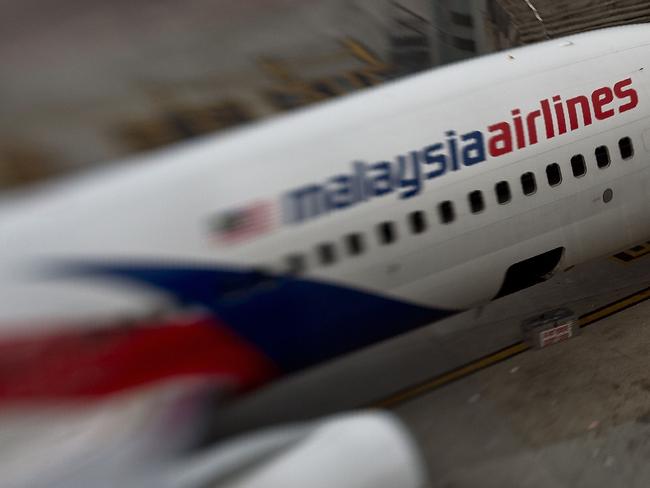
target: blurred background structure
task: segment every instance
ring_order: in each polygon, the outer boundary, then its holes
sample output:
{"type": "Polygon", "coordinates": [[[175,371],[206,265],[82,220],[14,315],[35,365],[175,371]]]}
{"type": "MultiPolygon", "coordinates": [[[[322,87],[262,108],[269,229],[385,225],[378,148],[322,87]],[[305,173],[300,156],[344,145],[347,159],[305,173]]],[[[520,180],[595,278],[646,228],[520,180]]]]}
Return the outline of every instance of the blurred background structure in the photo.
{"type": "Polygon", "coordinates": [[[601,27],[650,20],[650,4],[642,0],[253,0],[241,3],[235,0],[142,0],[135,2],[0,0],[0,65],[0,189],[18,185],[218,131],[368,87],[401,76],[485,53],[601,27]]]}

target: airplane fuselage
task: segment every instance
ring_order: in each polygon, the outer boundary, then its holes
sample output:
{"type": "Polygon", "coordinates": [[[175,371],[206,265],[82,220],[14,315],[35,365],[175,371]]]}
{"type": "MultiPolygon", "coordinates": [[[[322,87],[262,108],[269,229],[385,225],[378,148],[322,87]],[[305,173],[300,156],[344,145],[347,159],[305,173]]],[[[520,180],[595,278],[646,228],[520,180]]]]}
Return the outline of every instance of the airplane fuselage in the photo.
{"type": "Polygon", "coordinates": [[[599,31],[504,52],[425,73],[227,135],[160,152],[96,178],[59,185],[39,197],[0,214],[0,324],[15,328],[50,321],[77,323],[84,320],[152,312],[164,307],[202,309],[215,316],[285,371],[296,370],[495,299],[541,281],[557,271],[629,246],[650,236],[650,81],[645,63],[650,57],[650,27],[634,26],[599,31]]]}

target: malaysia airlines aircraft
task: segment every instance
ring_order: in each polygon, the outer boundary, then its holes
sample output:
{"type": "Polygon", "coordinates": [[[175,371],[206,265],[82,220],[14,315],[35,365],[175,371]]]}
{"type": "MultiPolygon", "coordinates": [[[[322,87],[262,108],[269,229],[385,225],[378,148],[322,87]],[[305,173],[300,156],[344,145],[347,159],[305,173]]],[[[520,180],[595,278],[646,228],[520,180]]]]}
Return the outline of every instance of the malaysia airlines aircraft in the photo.
{"type": "MultiPolygon", "coordinates": [[[[650,26],[630,26],[589,33],[504,52],[425,73],[222,136],[153,153],[97,174],[51,185],[25,200],[5,201],[0,213],[0,404],[97,397],[167,380],[208,376],[232,393],[249,389],[277,377],[485,303],[547,279],[553,273],[650,238],[650,83],[646,61],[650,59],[650,26]]],[[[408,437],[390,420],[373,417],[333,423],[324,429],[350,441],[334,447],[331,434],[304,444],[304,432],[273,433],[229,446],[205,459],[168,471],[175,481],[162,482],[160,469],[147,478],[152,486],[190,486],[208,473],[247,473],[244,481],[226,486],[304,486],[307,480],[322,480],[323,486],[418,486],[423,476],[408,437]],[[372,447],[392,456],[379,464],[372,447]],[[319,468],[341,479],[313,475],[319,468]]],[[[0,453],[0,464],[15,468],[17,479],[30,486],[71,486],[70,479],[85,485],[97,482],[98,470],[86,474],[92,482],[79,482],[79,465],[96,467],[101,455],[79,461],[94,438],[56,451],[57,463],[48,449],[46,466],[55,466],[59,484],[34,468],[33,449],[6,460],[6,447],[0,453]]],[[[98,468],[103,480],[108,470],[123,477],[129,460],[139,476],[121,485],[145,486],[140,459],[130,454],[98,468]]],[[[102,442],[120,436],[101,434],[102,442]]]]}
{"type": "MultiPolygon", "coordinates": [[[[201,344],[214,344],[218,354],[175,370],[156,371],[153,376],[210,372],[241,390],[488,302],[548,278],[551,274],[650,238],[650,82],[646,65],[650,57],[650,27],[640,25],[604,30],[499,53],[408,78],[229,134],[153,153],[95,176],[53,185],[28,201],[11,203],[0,214],[0,324],[6,334],[23,336],[53,325],[72,328],[146,318],[145,334],[161,334],[179,324],[156,316],[201,316],[192,326],[201,344]]],[[[127,385],[140,384],[148,379],[149,370],[127,385]]]]}

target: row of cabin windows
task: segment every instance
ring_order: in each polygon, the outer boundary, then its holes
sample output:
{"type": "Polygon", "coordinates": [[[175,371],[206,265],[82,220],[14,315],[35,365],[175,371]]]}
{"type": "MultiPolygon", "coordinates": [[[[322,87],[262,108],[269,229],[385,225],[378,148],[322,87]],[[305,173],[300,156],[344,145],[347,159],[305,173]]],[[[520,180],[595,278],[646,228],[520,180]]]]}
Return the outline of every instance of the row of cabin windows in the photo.
{"type": "MultiPolygon", "coordinates": [[[[348,256],[357,256],[366,251],[365,235],[360,233],[350,233],[343,238],[343,249],[348,256]]],[[[391,221],[380,222],[376,227],[377,239],[380,245],[387,245],[396,241],[398,236],[395,222],[391,221]]],[[[335,263],[338,258],[336,245],[331,242],[316,245],[316,257],[319,264],[325,266],[335,263]]],[[[421,210],[416,210],[408,214],[407,219],[408,228],[412,234],[420,234],[426,231],[428,227],[427,214],[421,210]]],[[[452,201],[447,200],[438,204],[438,216],[441,223],[448,224],[455,220],[455,209],[452,201]]],[[[483,192],[478,189],[467,194],[470,211],[475,214],[482,212],[485,208],[485,202],[483,192]]],[[[289,273],[296,274],[302,273],[306,267],[306,256],[299,254],[293,254],[287,257],[287,265],[289,273]]],[[[549,186],[554,187],[562,184],[562,174],[560,164],[552,163],[546,166],[546,176],[549,186]]],[[[533,195],[537,190],[536,175],[532,172],[525,172],[520,179],[523,195],[533,195]]],[[[495,186],[495,191],[497,202],[502,205],[510,202],[512,198],[510,184],[506,181],[500,181],[495,186]]],[[[587,171],[584,155],[578,154],[571,158],[570,162],[573,176],[577,178],[583,177],[587,171]]],[[[607,168],[611,162],[609,150],[605,145],[595,148],[596,166],[601,169],[607,168]]],[[[633,144],[629,136],[619,139],[618,145],[621,158],[625,160],[632,158],[634,154],[633,144]]]]}
{"type": "MultiPolygon", "coordinates": [[[[562,171],[558,162],[547,165],[545,172],[548,184],[552,187],[556,187],[562,183],[562,171]]],[[[526,172],[520,178],[522,193],[527,196],[532,195],[537,191],[536,175],[532,172],[526,172]]],[[[500,204],[506,204],[510,202],[512,197],[509,182],[501,181],[495,185],[496,200],[500,204]]],[[[598,169],[605,169],[610,165],[611,161],[608,147],[603,145],[596,148],[594,152],[598,169]]],[[[583,177],[587,171],[584,155],[579,154],[574,156],[570,159],[573,176],[577,178],[583,177]]],[[[484,210],[485,206],[482,193],[479,189],[468,194],[470,212],[478,213],[484,210]]],[[[442,223],[447,224],[455,220],[453,201],[446,201],[439,204],[439,215],[442,223]]],[[[632,141],[628,136],[620,139],[618,143],[620,155],[623,160],[627,160],[633,157],[634,151],[632,141]]]]}

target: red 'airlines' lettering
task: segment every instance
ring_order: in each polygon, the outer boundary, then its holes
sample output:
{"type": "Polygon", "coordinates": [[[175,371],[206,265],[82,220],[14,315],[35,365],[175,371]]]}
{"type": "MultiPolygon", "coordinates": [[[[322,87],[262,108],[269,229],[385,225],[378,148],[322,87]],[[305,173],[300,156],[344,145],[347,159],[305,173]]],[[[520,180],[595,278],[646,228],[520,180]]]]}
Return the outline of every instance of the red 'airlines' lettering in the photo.
{"type": "Polygon", "coordinates": [[[570,131],[589,126],[596,120],[604,120],[624,112],[634,109],[639,103],[638,93],[632,86],[632,78],[627,78],[616,83],[613,87],[605,86],[594,90],[589,96],[579,95],[565,101],[558,95],[539,101],[540,107],[523,116],[520,109],[516,108],[511,111],[512,121],[500,121],[488,126],[489,137],[487,146],[489,154],[494,157],[502,156],[511,152],[516,148],[521,149],[538,143],[541,135],[545,135],[547,140],[570,131]],[[543,123],[543,129],[537,125],[540,118],[543,123]],[[615,99],[623,103],[615,107],[615,99]]]}

